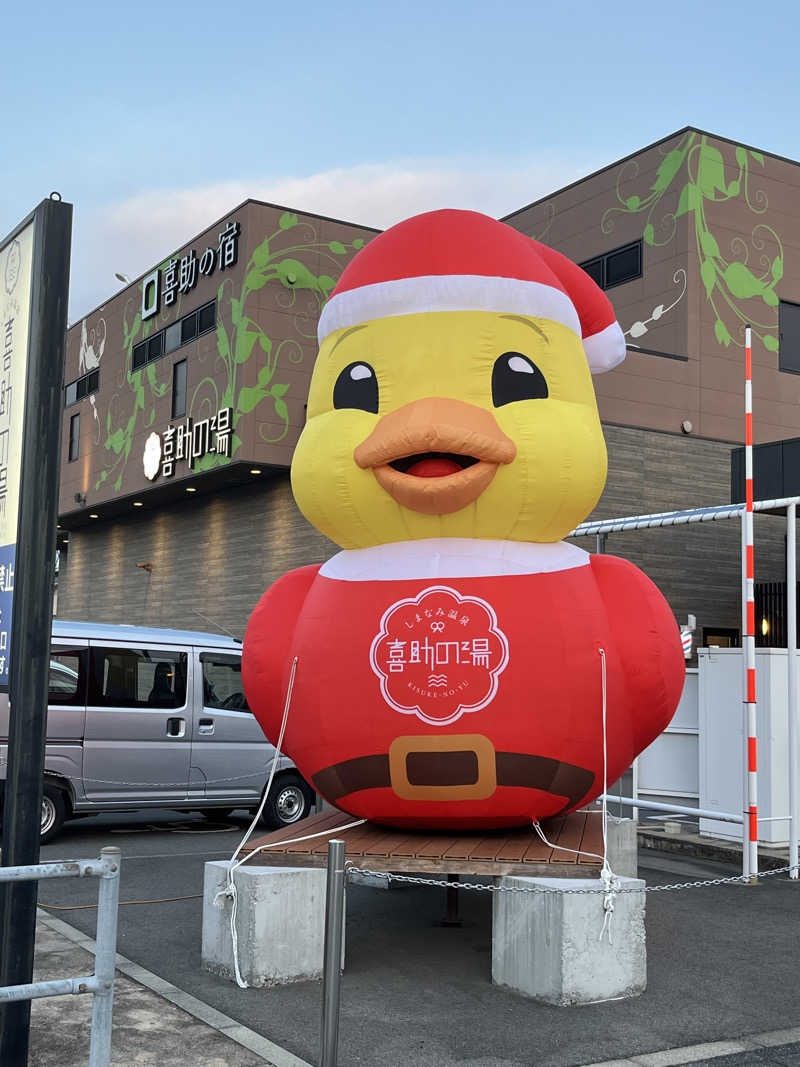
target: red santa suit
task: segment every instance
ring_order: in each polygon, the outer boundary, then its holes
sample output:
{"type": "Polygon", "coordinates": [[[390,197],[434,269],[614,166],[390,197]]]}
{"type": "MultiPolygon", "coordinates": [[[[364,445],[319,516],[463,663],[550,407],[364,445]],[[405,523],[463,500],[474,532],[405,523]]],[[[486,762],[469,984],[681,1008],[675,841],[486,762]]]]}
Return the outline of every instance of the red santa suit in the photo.
{"type": "Polygon", "coordinates": [[[611,784],[667,725],[680,696],[684,669],[678,626],[663,596],[643,573],[624,559],[587,553],[569,543],[541,544],[447,538],[389,544],[340,553],[324,564],[289,572],[267,591],[251,617],[244,642],[243,673],[248,701],[269,740],[278,739],[292,660],[297,666],[283,747],[309,782],[330,802],[351,814],[389,825],[462,829],[518,825],[577,808],[595,798],[603,789],[603,700],[601,648],[606,661],[607,781],[611,784]]]}

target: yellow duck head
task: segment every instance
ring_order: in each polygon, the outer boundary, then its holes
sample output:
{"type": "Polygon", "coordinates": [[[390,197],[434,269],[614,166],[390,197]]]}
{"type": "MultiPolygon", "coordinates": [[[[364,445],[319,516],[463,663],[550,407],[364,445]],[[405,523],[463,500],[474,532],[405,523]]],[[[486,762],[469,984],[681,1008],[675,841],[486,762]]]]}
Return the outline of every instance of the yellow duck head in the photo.
{"type": "Polygon", "coordinates": [[[320,318],[320,350],[312,376],[305,427],[292,460],[292,489],[302,513],[320,531],[347,550],[421,538],[450,537],[545,542],[557,542],[592,511],[605,485],[607,457],[590,374],[616,366],[625,355],[624,339],[606,295],[570,260],[495,220],[474,212],[447,210],[419,215],[387,230],[364,248],[347,267],[320,318]]]}

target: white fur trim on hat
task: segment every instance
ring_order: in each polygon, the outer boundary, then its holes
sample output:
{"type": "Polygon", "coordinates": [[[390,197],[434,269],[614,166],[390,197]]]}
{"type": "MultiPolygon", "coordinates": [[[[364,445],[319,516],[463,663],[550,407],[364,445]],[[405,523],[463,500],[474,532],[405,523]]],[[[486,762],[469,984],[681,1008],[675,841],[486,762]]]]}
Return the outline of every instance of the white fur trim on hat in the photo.
{"type": "Polygon", "coordinates": [[[319,344],[333,331],[384,317],[439,311],[484,311],[523,315],[552,320],[570,328],[580,337],[581,333],[579,318],[572,301],[561,289],[543,283],[503,277],[475,275],[431,275],[405,278],[362,286],[335,294],[324,307],[318,325],[319,344]]]}
{"type": "Polygon", "coordinates": [[[589,365],[592,374],[603,373],[612,369],[625,360],[626,356],[626,344],[624,336],[618,322],[615,321],[604,329],[593,335],[583,339],[583,344],[589,365]]]}

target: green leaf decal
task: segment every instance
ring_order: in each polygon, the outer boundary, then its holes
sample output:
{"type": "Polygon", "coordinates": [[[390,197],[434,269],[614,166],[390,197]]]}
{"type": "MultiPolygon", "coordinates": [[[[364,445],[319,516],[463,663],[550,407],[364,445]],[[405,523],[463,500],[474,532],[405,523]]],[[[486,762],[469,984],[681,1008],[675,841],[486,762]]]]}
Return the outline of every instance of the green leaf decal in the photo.
{"type": "Polygon", "coordinates": [[[352,248],[355,250],[359,250],[364,247],[364,240],[360,238],[355,238],[352,243],[352,248]]]}
{"type": "Polygon", "coordinates": [[[730,182],[727,189],[727,195],[730,197],[735,197],[739,195],[740,191],[740,183],[738,179],[730,182]]]}
{"type": "Polygon", "coordinates": [[[276,384],[272,386],[271,391],[272,395],[277,398],[283,397],[289,389],[289,384],[276,384]]]}
{"type": "Polygon", "coordinates": [[[240,390],[237,403],[238,411],[244,414],[248,414],[253,411],[256,407],[267,394],[263,388],[257,386],[255,387],[244,387],[240,390]]]}
{"type": "Polygon", "coordinates": [[[223,359],[230,361],[231,357],[230,347],[227,334],[221,322],[219,322],[216,330],[218,350],[223,359]]]}
{"type": "Polygon", "coordinates": [[[281,230],[287,230],[294,227],[298,224],[298,219],[297,215],[290,212],[284,212],[279,219],[279,226],[281,230]]]}
{"type": "Polygon", "coordinates": [[[779,346],[778,339],[772,335],[768,334],[763,336],[762,340],[764,345],[767,350],[775,352],[779,351],[779,346]]]}
{"type": "Polygon", "coordinates": [[[117,478],[114,483],[114,487],[115,491],[119,492],[121,488],[122,484],[122,475],[121,473],[117,478]]]}
{"type": "Polygon", "coordinates": [[[334,240],[329,243],[329,250],[335,254],[339,255],[346,254],[347,250],[344,244],[338,240],[334,240]]]}
{"type": "Polygon", "coordinates": [[[726,192],[726,184],[723,158],[719,150],[704,142],[700,148],[697,179],[697,183],[704,196],[714,199],[716,191],[726,192]]]}
{"type": "Polygon", "coordinates": [[[654,242],[654,228],[652,224],[648,223],[645,227],[643,235],[643,239],[645,243],[652,246],[654,242]]]}
{"type": "Polygon", "coordinates": [[[268,364],[266,364],[260,368],[257,379],[258,386],[264,388],[266,392],[266,387],[268,386],[273,374],[273,368],[268,364]]]}
{"type": "Polygon", "coordinates": [[[773,279],[776,283],[782,279],[784,270],[783,269],[783,258],[779,256],[774,259],[771,265],[771,271],[773,279]]]}
{"type": "Polygon", "coordinates": [[[746,265],[740,262],[732,262],[725,270],[723,275],[725,283],[731,294],[736,298],[745,299],[755,296],[760,295],[763,289],[763,283],[755,277],[746,265]]]}
{"type": "Polygon", "coordinates": [[[148,427],[152,426],[155,418],[155,409],[151,407],[148,417],[146,425],[148,427]]]}
{"type": "Polygon", "coordinates": [[[633,212],[637,211],[640,205],[640,199],[637,195],[632,195],[625,200],[625,205],[629,211],[633,212]]]}
{"type": "Polygon", "coordinates": [[[259,335],[259,343],[262,350],[267,354],[271,353],[272,347],[272,343],[269,337],[261,331],[259,335]]]}
{"type": "Polygon", "coordinates": [[[730,345],[732,338],[725,324],[721,319],[717,318],[714,329],[716,338],[718,342],[726,347],[730,345]]]}
{"type": "Polygon", "coordinates": [[[274,403],[275,411],[280,417],[288,420],[288,410],[285,401],[280,398],[275,398],[274,403]]]}
{"type": "Polygon", "coordinates": [[[746,165],[747,157],[747,153],[745,149],[741,146],[737,146],[735,152],[737,164],[741,167],[743,167],[746,165]]]}
{"type": "Polygon", "coordinates": [[[676,218],[693,210],[697,207],[698,203],[697,187],[692,183],[688,183],[684,187],[680,195],[678,207],[676,213],[676,218]]]}
{"type": "Polygon", "coordinates": [[[718,257],[720,253],[717,241],[711,233],[707,231],[702,233],[701,240],[701,246],[705,255],[711,257],[718,257]]]}
{"type": "Polygon", "coordinates": [[[705,286],[707,296],[710,297],[716,284],[716,269],[712,259],[704,259],[701,266],[701,278],[705,286]]]}
{"type": "Polygon", "coordinates": [[[257,269],[261,269],[268,263],[270,256],[269,239],[265,237],[255,250],[252,257],[253,266],[257,269]]]}
{"type": "Polygon", "coordinates": [[[235,362],[238,364],[246,363],[251,356],[253,347],[258,336],[256,332],[250,331],[246,332],[238,331],[235,354],[235,362]]]}
{"type": "Polygon", "coordinates": [[[233,455],[238,451],[242,444],[242,440],[238,435],[234,434],[232,438],[232,444],[231,451],[233,455]]]}
{"type": "Polygon", "coordinates": [[[779,301],[777,294],[770,288],[763,290],[762,299],[767,306],[774,307],[778,307],[779,301]]]}
{"type": "Polygon", "coordinates": [[[764,166],[764,159],[763,155],[759,152],[755,151],[751,151],[752,158],[762,166],[764,166]]]}
{"type": "Polygon", "coordinates": [[[274,267],[281,282],[286,288],[295,289],[308,289],[314,291],[320,291],[318,280],[306,266],[298,260],[292,258],[283,260],[274,267]]]}
{"type": "Polygon", "coordinates": [[[684,157],[684,153],[677,149],[672,149],[665,157],[658,169],[656,180],[651,188],[653,192],[662,193],[668,188],[678,172],[683,162],[684,157]]]}
{"type": "Polygon", "coordinates": [[[259,270],[254,269],[247,273],[245,281],[246,288],[252,291],[258,291],[264,287],[269,279],[269,275],[259,270]]]}

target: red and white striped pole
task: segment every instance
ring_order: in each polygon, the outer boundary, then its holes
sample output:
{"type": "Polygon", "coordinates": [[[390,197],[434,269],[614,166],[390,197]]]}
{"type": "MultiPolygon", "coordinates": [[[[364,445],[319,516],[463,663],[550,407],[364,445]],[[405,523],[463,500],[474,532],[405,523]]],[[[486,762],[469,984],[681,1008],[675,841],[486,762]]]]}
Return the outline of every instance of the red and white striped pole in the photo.
{"type": "Polygon", "coordinates": [[[745,700],[747,736],[746,762],[747,768],[747,783],[746,814],[748,818],[749,873],[751,882],[757,881],[758,871],[757,753],[757,714],[756,693],[753,517],[753,449],[751,328],[748,324],[745,331],[746,378],[745,383],[745,469],[746,491],[745,522],[746,584],[746,633],[744,639],[744,647],[746,678],[746,695],[745,700]]]}

